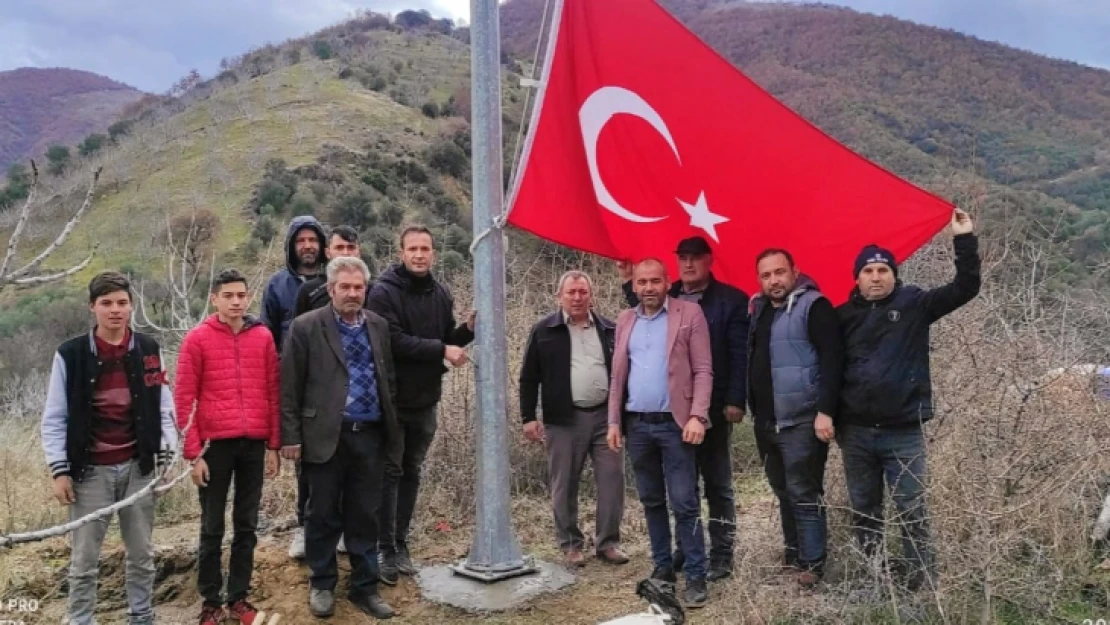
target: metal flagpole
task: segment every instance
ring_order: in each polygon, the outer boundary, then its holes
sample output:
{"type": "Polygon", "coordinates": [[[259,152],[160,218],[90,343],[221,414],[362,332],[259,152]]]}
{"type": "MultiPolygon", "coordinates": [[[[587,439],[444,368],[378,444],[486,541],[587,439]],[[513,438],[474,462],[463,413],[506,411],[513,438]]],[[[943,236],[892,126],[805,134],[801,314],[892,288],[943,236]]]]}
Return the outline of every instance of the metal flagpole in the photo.
{"type": "Polygon", "coordinates": [[[530,573],[536,570],[531,558],[524,557],[513,527],[510,511],[510,474],[507,403],[507,381],[505,317],[505,266],[504,243],[499,221],[503,205],[502,190],[503,180],[499,16],[498,0],[471,0],[472,117],[472,163],[475,307],[477,311],[477,412],[476,451],[477,469],[476,492],[477,511],[473,542],[467,558],[452,568],[455,573],[488,582],[530,573]]]}

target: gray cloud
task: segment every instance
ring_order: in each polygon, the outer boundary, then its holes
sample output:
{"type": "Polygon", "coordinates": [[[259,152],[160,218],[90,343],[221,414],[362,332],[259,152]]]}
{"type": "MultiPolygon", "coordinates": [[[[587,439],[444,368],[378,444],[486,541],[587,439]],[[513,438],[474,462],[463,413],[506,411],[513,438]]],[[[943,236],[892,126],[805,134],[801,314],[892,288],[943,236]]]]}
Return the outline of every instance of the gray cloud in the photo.
{"type": "MultiPolygon", "coordinates": [[[[392,13],[407,9],[426,9],[438,17],[468,18],[470,0],[0,0],[0,70],[25,66],[77,68],[97,72],[148,91],[161,92],[194,67],[204,75],[214,75],[221,58],[238,55],[252,47],[306,34],[343,19],[362,8],[392,13]]],[[[913,21],[943,27],[1047,55],[1110,69],[1110,0],[824,0],[866,12],[892,15],[913,21]]]]}
{"type": "Polygon", "coordinates": [[[214,73],[221,58],[234,56],[256,46],[300,36],[345,19],[360,9],[394,13],[407,9],[426,9],[438,17],[458,17],[458,4],[448,0],[24,0],[3,0],[0,4],[0,71],[24,66],[76,68],[96,72],[147,91],[161,92],[194,67],[206,76],[214,73]]]}

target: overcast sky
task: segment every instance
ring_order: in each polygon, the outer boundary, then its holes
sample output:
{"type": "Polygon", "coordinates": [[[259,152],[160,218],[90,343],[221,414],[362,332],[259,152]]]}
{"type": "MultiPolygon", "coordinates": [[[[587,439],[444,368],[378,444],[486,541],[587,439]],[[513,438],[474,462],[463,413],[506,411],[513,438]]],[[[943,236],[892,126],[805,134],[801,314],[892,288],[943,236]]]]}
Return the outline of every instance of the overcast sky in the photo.
{"type": "MultiPolygon", "coordinates": [[[[215,74],[220,58],[237,55],[254,46],[305,34],[341,20],[361,8],[394,13],[408,8],[426,9],[438,17],[469,19],[469,0],[0,0],[0,70],[27,66],[76,68],[97,72],[147,91],[162,92],[194,67],[207,77],[215,74]]],[[[945,27],[1036,52],[1110,69],[1110,0],[824,0],[831,3],[876,13],[889,13],[912,21],[945,27]]]]}

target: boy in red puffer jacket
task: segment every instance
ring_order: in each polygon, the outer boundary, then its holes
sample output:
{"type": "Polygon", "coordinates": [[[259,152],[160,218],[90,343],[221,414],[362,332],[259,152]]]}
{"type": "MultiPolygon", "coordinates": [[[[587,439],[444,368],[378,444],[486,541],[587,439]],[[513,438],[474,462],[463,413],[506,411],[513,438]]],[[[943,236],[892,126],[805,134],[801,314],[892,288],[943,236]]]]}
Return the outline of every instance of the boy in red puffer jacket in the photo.
{"type": "Polygon", "coordinates": [[[234,269],[219,272],[212,285],[211,301],[217,311],[188,333],[181,346],[177,367],[174,397],[179,425],[184,429],[195,409],[192,426],[186,434],[184,458],[195,461],[192,477],[199,490],[202,515],[198,571],[198,590],[204,600],[199,625],[219,625],[227,616],[245,625],[253,625],[258,612],[247,600],[253,566],[257,524],[264,477],[274,478],[279,470],[280,427],[279,422],[279,363],[271,332],[255,318],[245,314],[249,299],[246,277],[234,269]],[[221,564],[225,506],[234,479],[233,529],[225,613],[221,590],[223,584],[221,564]]]}

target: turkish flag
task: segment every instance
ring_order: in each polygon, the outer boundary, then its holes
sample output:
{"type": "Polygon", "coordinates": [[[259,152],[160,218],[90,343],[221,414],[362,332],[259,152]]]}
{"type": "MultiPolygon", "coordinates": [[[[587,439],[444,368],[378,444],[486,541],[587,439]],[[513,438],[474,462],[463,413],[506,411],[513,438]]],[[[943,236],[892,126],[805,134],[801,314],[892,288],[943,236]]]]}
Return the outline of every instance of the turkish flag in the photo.
{"type": "Polygon", "coordinates": [[[521,165],[512,193],[508,223],[553,242],[611,258],[637,260],[654,255],[666,263],[673,278],[677,273],[674,251],[679,239],[702,234],[715,250],[714,275],[753,294],[759,291],[754,259],[768,247],[786,248],[794,255],[799,269],[811,276],[834,303],[845,302],[854,283],[853,261],[863,246],[872,242],[890,249],[901,262],[948,223],[953,205],[904,181],[844,147],[768,94],[651,0],[566,0],[558,21],[521,165]]]}

